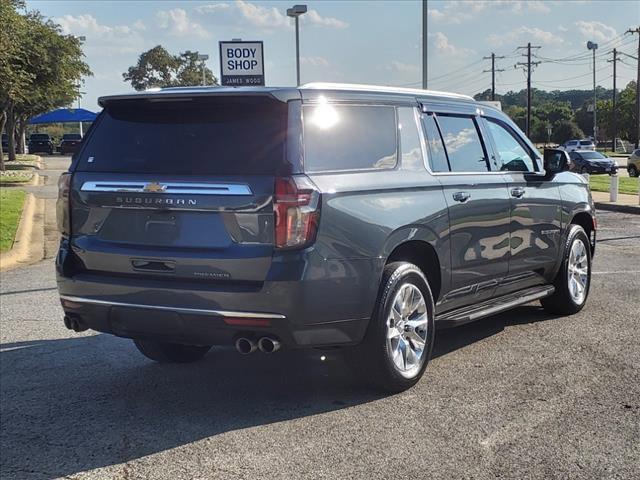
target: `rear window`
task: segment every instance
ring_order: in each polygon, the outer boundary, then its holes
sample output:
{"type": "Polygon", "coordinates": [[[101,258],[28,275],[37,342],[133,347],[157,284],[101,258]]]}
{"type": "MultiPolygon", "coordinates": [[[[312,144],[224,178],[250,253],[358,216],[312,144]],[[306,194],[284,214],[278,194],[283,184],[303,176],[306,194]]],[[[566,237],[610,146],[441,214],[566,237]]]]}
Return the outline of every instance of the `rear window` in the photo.
{"type": "Polygon", "coordinates": [[[77,171],[132,173],[229,175],[244,174],[274,174],[283,163],[285,152],[287,107],[285,103],[262,97],[220,97],[202,99],[153,101],[145,100],[123,100],[108,106],[101,115],[78,159],[77,171]]]}
{"type": "Polygon", "coordinates": [[[81,138],[80,134],[64,134],[62,138],[64,140],[81,140],[81,138]]]}
{"type": "Polygon", "coordinates": [[[580,145],[585,145],[589,146],[587,145],[592,145],[592,142],[587,140],[588,141],[580,141],[580,145]]]}
{"type": "Polygon", "coordinates": [[[30,137],[31,140],[49,140],[49,138],[50,138],[48,134],[32,134],[30,137]]]}
{"type": "Polygon", "coordinates": [[[366,170],[393,169],[397,163],[397,125],[395,108],[390,106],[366,106],[321,104],[313,106],[305,106],[303,110],[304,120],[304,158],[305,170],[309,172],[355,170],[366,170]]]}

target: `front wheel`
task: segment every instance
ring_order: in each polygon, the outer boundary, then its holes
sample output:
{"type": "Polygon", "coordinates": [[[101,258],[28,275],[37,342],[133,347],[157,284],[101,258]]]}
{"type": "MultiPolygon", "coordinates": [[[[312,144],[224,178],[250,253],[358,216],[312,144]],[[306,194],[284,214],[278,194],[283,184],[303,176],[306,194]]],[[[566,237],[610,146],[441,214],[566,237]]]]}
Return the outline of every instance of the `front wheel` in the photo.
{"type": "Polygon", "coordinates": [[[591,274],[591,258],[589,238],[582,227],[578,225],[571,225],[564,250],[562,264],[554,282],[555,290],[554,294],[541,300],[542,307],[550,313],[568,315],[577,313],[584,307],[589,293],[591,274]]]}
{"type": "Polygon", "coordinates": [[[637,177],[639,176],[639,172],[637,167],[634,165],[630,165],[628,169],[628,173],[630,177],[637,177]]]}
{"type": "Polygon", "coordinates": [[[203,358],[211,348],[210,346],[201,346],[187,345],[149,340],[134,339],[134,344],[143,355],[152,360],[162,363],[189,363],[197,361],[203,358]]]}
{"type": "Polygon", "coordinates": [[[401,262],[394,262],[385,267],[382,279],[378,301],[363,344],[354,351],[356,364],[364,377],[371,383],[387,391],[394,392],[404,391],[417,383],[423,374],[432,353],[434,336],[434,301],[427,279],[419,268],[411,263],[401,262]]]}

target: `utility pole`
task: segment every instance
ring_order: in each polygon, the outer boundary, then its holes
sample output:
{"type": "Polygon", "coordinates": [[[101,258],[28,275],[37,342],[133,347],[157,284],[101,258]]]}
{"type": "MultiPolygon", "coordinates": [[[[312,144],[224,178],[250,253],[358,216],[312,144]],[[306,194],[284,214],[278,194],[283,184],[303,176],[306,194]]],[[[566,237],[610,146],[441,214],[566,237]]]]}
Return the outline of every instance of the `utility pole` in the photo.
{"type": "Polygon", "coordinates": [[[636,113],[635,117],[636,123],[636,138],[635,147],[636,149],[640,148],[640,27],[633,29],[628,29],[626,33],[632,33],[638,34],[638,49],[637,68],[636,91],[636,113]]]}
{"type": "Polygon", "coordinates": [[[613,86],[612,109],[612,132],[613,136],[612,143],[612,150],[615,154],[616,148],[617,124],[617,106],[616,102],[617,100],[616,77],[617,51],[615,47],[612,52],[613,54],[613,60],[606,60],[613,63],[613,86]]]}
{"type": "Polygon", "coordinates": [[[527,70],[527,104],[526,127],[526,134],[528,138],[530,136],[531,116],[532,95],[531,88],[531,80],[532,66],[535,66],[541,63],[540,61],[534,62],[531,61],[531,48],[538,49],[542,47],[538,46],[532,46],[530,42],[524,47],[518,47],[518,49],[527,49],[527,53],[522,55],[527,57],[527,62],[518,62],[516,65],[526,66],[527,70]]]}
{"type": "Polygon", "coordinates": [[[428,0],[423,0],[422,3],[422,88],[426,90],[428,87],[428,0]]]}
{"type": "Polygon", "coordinates": [[[484,60],[491,59],[491,70],[483,70],[483,74],[484,73],[491,71],[492,75],[492,87],[491,100],[495,102],[495,72],[502,72],[506,70],[502,69],[495,70],[495,62],[496,58],[499,59],[504,59],[504,56],[500,56],[496,57],[495,53],[492,52],[490,57],[483,57],[484,60]]]}

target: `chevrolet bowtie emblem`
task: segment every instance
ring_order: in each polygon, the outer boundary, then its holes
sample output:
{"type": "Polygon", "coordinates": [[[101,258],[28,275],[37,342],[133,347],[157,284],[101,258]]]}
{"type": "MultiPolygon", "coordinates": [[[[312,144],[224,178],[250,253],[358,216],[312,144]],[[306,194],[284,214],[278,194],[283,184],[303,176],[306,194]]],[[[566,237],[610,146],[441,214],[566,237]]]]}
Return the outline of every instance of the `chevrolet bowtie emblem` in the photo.
{"type": "Polygon", "coordinates": [[[167,187],[157,182],[150,182],[145,185],[143,189],[143,192],[148,193],[160,193],[165,191],[167,187]]]}

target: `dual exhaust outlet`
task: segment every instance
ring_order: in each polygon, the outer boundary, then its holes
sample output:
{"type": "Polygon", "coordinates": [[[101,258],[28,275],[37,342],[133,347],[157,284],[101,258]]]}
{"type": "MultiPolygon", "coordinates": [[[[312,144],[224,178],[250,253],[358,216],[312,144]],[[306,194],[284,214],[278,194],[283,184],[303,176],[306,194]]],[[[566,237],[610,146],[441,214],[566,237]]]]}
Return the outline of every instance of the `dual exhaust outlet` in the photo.
{"type": "Polygon", "coordinates": [[[235,347],[240,354],[247,355],[252,353],[259,349],[262,353],[273,353],[277,351],[281,348],[281,342],[274,338],[265,336],[260,338],[257,342],[251,338],[241,337],[236,340],[235,347]]]}

